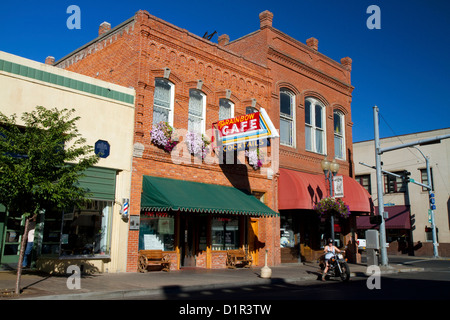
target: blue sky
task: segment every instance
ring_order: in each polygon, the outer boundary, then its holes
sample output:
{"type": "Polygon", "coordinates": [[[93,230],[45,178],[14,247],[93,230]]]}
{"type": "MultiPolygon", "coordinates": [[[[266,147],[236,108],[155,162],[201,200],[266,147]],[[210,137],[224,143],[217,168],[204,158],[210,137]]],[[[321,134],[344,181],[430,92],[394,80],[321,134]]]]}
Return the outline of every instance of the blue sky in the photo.
{"type": "MultiPolygon", "coordinates": [[[[353,59],[352,83],[354,87],[352,103],[353,141],[373,140],[373,106],[378,105],[381,117],[380,136],[385,137],[450,127],[450,1],[444,0],[347,0],[304,0],[274,1],[258,0],[238,1],[234,0],[148,1],[133,0],[123,1],[110,0],[30,1],[26,0],[19,2],[2,2],[0,6],[0,50],[41,62],[51,54],[57,60],[96,37],[100,23],[107,20],[114,27],[132,16],[141,9],[200,36],[206,32],[230,35],[231,41],[259,29],[259,13],[267,9],[274,13],[273,26],[303,43],[310,37],[319,39],[319,51],[337,61],[347,56],[353,59]],[[66,22],[71,15],[65,12],[70,5],[77,5],[81,10],[81,29],[67,29],[66,22]],[[367,29],[366,22],[371,15],[365,12],[370,5],[378,5],[381,13],[381,29],[367,29]]],[[[217,42],[217,35],[211,40],[217,42]]]]}

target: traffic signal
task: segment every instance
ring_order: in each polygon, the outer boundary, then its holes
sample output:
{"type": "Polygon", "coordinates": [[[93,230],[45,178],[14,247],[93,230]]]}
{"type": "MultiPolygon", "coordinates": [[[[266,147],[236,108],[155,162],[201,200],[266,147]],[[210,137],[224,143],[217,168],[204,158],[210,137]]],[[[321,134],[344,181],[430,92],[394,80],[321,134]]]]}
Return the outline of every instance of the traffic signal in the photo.
{"type": "Polygon", "coordinates": [[[430,209],[432,210],[436,210],[435,201],[434,193],[430,193],[429,195],[430,209]]]}
{"type": "Polygon", "coordinates": [[[410,179],[409,175],[410,177],[411,174],[412,173],[406,170],[404,170],[402,176],[403,174],[403,179],[408,183],[409,183],[411,179],[410,179]]]}
{"type": "Polygon", "coordinates": [[[378,225],[381,224],[382,220],[382,219],[381,215],[371,215],[369,219],[370,223],[370,224],[374,224],[378,225]]]}

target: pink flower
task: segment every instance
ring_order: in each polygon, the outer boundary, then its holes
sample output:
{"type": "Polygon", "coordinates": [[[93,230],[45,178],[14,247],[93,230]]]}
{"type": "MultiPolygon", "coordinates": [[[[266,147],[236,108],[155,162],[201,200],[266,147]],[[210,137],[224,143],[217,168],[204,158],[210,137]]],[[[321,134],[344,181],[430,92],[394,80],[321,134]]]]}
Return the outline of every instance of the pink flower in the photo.
{"type": "Polygon", "coordinates": [[[153,144],[162,148],[166,151],[171,152],[178,142],[173,140],[172,139],[173,128],[166,122],[161,121],[153,127],[153,128],[150,132],[151,136],[151,140],[153,144]]]}

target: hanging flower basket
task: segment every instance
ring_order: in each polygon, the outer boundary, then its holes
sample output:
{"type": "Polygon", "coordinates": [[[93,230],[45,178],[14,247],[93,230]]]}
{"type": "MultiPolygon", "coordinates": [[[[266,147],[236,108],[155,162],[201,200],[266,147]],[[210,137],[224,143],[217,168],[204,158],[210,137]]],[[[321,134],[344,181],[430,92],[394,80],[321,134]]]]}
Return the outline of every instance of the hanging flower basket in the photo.
{"type": "Polygon", "coordinates": [[[168,152],[171,152],[178,142],[178,139],[173,137],[173,129],[168,122],[161,121],[153,127],[154,128],[150,131],[151,139],[152,143],[168,152]]]}
{"type": "Polygon", "coordinates": [[[350,211],[348,205],[345,204],[341,199],[337,199],[329,197],[327,197],[322,199],[315,205],[314,209],[318,212],[320,216],[333,215],[339,215],[340,217],[347,218],[350,216],[350,211]]]}
{"type": "Polygon", "coordinates": [[[248,162],[253,168],[255,170],[259,169],[263,164],[262,159],[263,158],[261,154],[260,153],[259,149],[255,149],[256,150],[246,150],[245,152],[245,156],[248,158],[248,162]]]}
{"type": "Polygon", "coordinates": [[[211,142],[202,134],[201,134],[194,132],[188,132],[186,135],[186,141],[188,149],[191,154],[195,156],[200,156],[203,160],[210,151],[209,146],[211,142]]]}

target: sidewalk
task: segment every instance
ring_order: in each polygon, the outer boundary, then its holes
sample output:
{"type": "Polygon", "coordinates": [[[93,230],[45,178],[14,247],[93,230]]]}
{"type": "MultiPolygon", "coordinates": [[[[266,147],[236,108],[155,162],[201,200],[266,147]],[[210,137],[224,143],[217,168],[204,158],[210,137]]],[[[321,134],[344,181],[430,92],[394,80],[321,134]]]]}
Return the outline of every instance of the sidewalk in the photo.
{"type": "MultiPolygon", "coordinates": [[[[319,274],[319,267],[316,262],[300,264],[284,264],[271,267],[272,275],[270,279],[264,279],[260,277],[261,267],[215,270],[194,268],[168,272],[156,271],[145,273],[110,273],[81,276],[79,289],[69,289],[67,283],[74,285],[73,278],[69,278],[69,274],[65,276],[53,276],[45,274],[41,274],[31,271],[24,271],[21,278],[22,294],[18,297],[0,295],[0,300],[75,300],[98,299],[117,299],[180,291],[186,292],[204,289],[215,289],[278,283],[290,283],[300,281],[311,281],[318,280],[319,274]]],[[[16,279],[15,270],[0,271],[0,289],[3,293],[7,289],[14,291],[16,279]]],[[[399,265],[381,268],[382,273],[423,271],[424,269],[399,265]]],[[[352,276],[365,276],[367,267],[361,264],[349,264],[352,276]]]]}

